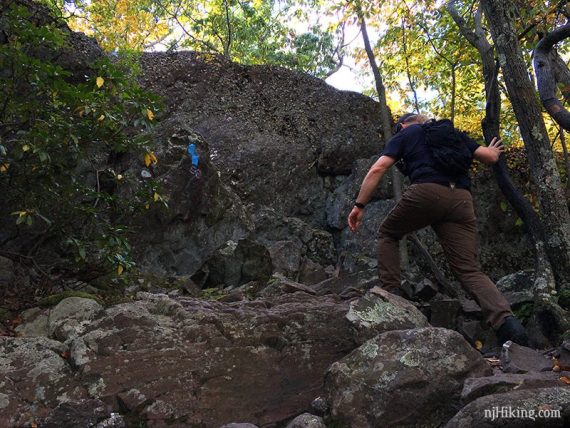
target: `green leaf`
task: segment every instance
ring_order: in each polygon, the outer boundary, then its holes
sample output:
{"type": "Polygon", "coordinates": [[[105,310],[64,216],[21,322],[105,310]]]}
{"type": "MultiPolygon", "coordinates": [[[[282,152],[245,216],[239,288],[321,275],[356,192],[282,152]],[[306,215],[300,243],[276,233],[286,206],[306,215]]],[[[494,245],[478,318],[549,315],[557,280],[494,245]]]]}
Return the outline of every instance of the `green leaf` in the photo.
{"type": "Polygon", "coordinates": [[[500,209],[504,212],[506,212],[508,208],[508,206],[506,202],[502,201],[500,204],[500,209]]]}

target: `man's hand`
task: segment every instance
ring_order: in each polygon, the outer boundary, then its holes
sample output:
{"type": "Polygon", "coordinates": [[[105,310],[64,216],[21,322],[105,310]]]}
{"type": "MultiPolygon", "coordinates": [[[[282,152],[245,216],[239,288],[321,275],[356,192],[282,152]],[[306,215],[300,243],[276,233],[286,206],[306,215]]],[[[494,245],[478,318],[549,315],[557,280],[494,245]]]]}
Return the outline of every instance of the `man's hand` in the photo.
{"type": "Polygon", "coordinates": [[[500,155],[504,152],[504,147],[502,143],[502,140],[495,136],[491,141],[487,147],[481,146],[475,150],[474,155],[475,158],[484,163],[490,165],[496,163],[499,159],[500,155]]]}
{"type": "Polygon", "coordinates": [[[493,137],[493,138],[489,144],[488,148],[494,150],[497,154],[497,158],[503,151],[504,153],[504,147],[501,139],[497,137],[493,137]]]}
{"type": "Polygon", "coordinates": [[[348,217],[348,224],[351,231],[354,232],[357,230],[361,223],[362,218],[363,216],[364,210],[355,206],[352,210],[348,217]]]}

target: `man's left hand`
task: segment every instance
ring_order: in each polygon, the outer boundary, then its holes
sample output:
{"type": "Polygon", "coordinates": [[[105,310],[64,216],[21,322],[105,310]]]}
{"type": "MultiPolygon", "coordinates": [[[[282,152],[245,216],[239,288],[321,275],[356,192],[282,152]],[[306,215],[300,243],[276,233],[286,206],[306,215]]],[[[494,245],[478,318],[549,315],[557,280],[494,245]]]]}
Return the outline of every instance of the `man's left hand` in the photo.
{"type": "Polygon", "coordinates": [[[364,210],[355,206],[352,210],[348,217],[348,224],[351,231],[354,232],[357,230],[361,223],[364,212],[364,210]]]}

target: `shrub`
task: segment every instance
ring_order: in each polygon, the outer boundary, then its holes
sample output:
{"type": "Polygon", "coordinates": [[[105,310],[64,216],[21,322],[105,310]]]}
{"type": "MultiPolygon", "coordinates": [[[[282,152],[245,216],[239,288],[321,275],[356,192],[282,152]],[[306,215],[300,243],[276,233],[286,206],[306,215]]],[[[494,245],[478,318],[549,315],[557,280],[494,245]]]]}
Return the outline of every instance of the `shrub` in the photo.
{"type": "Polygon", "coordinates": [[[102,57],[94,64],[87,75],[75,76],[56,62],[58,52],[65,48],[70,33],[66,26],[52,19],[41,25],[28,7],[13,3],[2,11],[0,26],[5,37],[0,40],[0,84],[4,96],[0,103],[0,186],[3,216],[10,213],[21,235],[26,233],[30,239],[26,250],[33,253],[47,241],[56,241],[61,254],[78,262],[113,265],[119,273],[133,265],[128,240],[129,229],[122,223],[127,217],[147,207],[156,200],[156,184],[152,179],[136,184],[136,191],[118,192],[117,187],[133,185],[136,179],[114,169],[109,161],[133,154],[146,162],[156,162],[148,137],[158,106],[158,99],[145,92],[136,82],[138,69],[136,55],[122,55],[121,59],[102,57]]]}

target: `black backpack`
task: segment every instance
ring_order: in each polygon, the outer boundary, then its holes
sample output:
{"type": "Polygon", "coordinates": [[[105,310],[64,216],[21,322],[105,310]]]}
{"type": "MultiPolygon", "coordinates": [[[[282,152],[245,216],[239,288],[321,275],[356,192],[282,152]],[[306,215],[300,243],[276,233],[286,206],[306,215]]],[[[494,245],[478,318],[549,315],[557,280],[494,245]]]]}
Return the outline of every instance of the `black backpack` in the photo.
{"type": "Polygon", "coordinates": [[[448,119],[437,120],[433,119],[422,124],[426,137],[426,143],[430,149],[433,157],[435,169],[451,177],[458,177],[467,173],[471,165],[473,159],[473,155],[466,144],[469,138],[465,133],[457,130],[453,127],[453,123],[448,119]]]}

